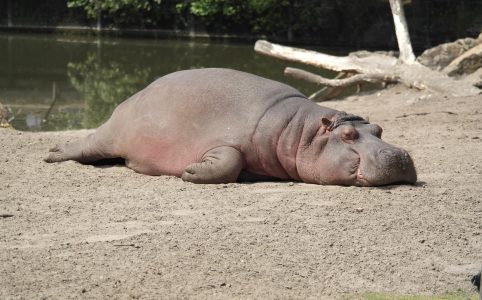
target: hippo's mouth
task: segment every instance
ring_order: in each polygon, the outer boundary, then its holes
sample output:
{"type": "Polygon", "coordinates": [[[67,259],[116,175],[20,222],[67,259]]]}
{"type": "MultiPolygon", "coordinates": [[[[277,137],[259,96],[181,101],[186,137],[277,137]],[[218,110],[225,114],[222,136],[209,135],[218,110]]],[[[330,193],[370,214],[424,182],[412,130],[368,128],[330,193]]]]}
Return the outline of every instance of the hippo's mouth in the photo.
{"type": "Polygon", "coordinates": [[[369,180],[367,180],[363,173],[361,169],[361,157],[357,152],[358,157],[356,161],[356,169],[354,173],[355,181],[355,185],[358,186],[372,186],[372,185],[369,180]]]}
{"type": "Polygon", "coordinates": [[[358,167],[355,174],[356,174],[356,181],[355,185],[360,186],[366,186],[371,185],[369,181],[364,177],[360,167],[360,165],[358,165],[358,167]]]}

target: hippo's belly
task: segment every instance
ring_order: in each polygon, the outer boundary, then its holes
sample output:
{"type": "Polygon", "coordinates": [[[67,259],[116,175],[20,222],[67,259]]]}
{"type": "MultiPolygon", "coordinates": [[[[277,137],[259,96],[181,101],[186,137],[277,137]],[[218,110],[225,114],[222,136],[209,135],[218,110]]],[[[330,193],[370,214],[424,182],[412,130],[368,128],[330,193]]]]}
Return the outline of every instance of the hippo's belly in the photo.
{"type": "Polygon", "coordinates": [[[113,114],[110,122],[116,123],[114,127],[121,128],[116,144],[120,155],[125,158],[129,167],[141,173],[153,175],[171,175],[180,176],[187,165],[200,161],[206,152],[218,146],[232,146],[244,153],[249,152],[252,147],[251,139],[259,121],[270,107],[276,103],[294,95],[300,95],[298,91],[286,85],[243,72],[221,69],[203,69],[172,73],[159,79],[120,105],[113,114]]]}
{"type": "Polygon", "coordinates": [[[239,142],[235,143],[233,138],[229,139],[223,139],[219,136],[209,135],[205,134],[201,135],[189,128],[182,125],[180,129],[174,122],[173,126],[166,128],[154,128],[140,125],[137,130],[130,130],[120,147],[120,156],[126,159],[126,165],[136,171],[140,173],[151,175],[165,175],[180,176],[188,165],[195,162],[200,162],[204,154],[211,149],[224,145],[239,147],[238,145],[242,144],[242,138],[238,137],[239,142]]]}

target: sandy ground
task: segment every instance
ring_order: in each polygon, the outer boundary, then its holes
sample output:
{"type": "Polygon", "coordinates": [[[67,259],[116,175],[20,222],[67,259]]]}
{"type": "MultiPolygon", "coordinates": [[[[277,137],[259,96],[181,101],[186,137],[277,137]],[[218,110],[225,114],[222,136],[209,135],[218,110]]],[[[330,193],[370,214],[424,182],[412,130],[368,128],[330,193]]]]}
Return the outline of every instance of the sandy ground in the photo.
{"type": "Polygon", "coordinates": [[[482,256],[482,97],[455,98],[395,88],[368,96],[355,96],[343,101],[325,103],[330,107],[369,117],[384,128],[384,140],[410,150],[416,164],[420,180],[415,186],[399,185],[376,188],[325,186],[285,182],[268,182],[214,185],[194,185],[172,177],[152,177],[138,174],[123,166],[96,167],[72,162],[46,164],[42,160],[51,145],[70,141],[86,135],[89,131],[31,133],[0,129],[0,253],[0,299],[117,298],[211,298],[336,298],[373,292],[387,292],[401,294],[429,294],[460,293],[472,296],[475,292],[468,279],[480,269],[482,256]]]}

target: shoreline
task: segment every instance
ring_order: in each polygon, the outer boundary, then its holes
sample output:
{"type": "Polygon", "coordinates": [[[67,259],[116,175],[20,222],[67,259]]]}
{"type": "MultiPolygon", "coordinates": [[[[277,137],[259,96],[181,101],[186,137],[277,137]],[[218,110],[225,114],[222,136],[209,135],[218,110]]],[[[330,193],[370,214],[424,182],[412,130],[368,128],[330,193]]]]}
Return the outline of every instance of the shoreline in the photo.
{"type": "Polygon", "coordinates": [[[322,105],[364,116],[383,127],[383,140],[408,150],[414,159],[420,179],[415,185],[397,185],[369,188],[323,186],[294,182],[268,182],[198,185],[187,183],[176,177],[141,175],[121,165],[105,166],[83,165],[72,161],[50,164],[42,162],[51,145],[73,141],[88,134],[90,129],[50,132],[25,132],[0,128],[0,215],[0,230],[1,242],[0,298],[30,298],[43,297],[81,299],[86,298],[241,298],[359,298],[366,294],[399,295],[457,295],[474,298],[475,289],[469,281],[480,269],[482,262],[482,227],[480,221],[482,202],[482,162],[479,157],[482,152],[482,96],[456,98],[394,87],[368,95],[352,96],[345,100],[324,102],[322,105]]]}

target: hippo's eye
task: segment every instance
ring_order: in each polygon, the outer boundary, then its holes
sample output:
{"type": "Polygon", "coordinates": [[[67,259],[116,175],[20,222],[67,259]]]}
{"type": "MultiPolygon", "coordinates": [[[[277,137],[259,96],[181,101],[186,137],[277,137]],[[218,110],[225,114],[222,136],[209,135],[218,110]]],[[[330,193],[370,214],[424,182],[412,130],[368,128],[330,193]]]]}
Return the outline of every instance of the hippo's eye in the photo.
{"type": "Polygon", "coordinates": [[[348,143],[353,143],[358,137],[358,133],[356,129],[352,126],[347,126],[342,129],[341,136],[342,140],[348,143]]]}

